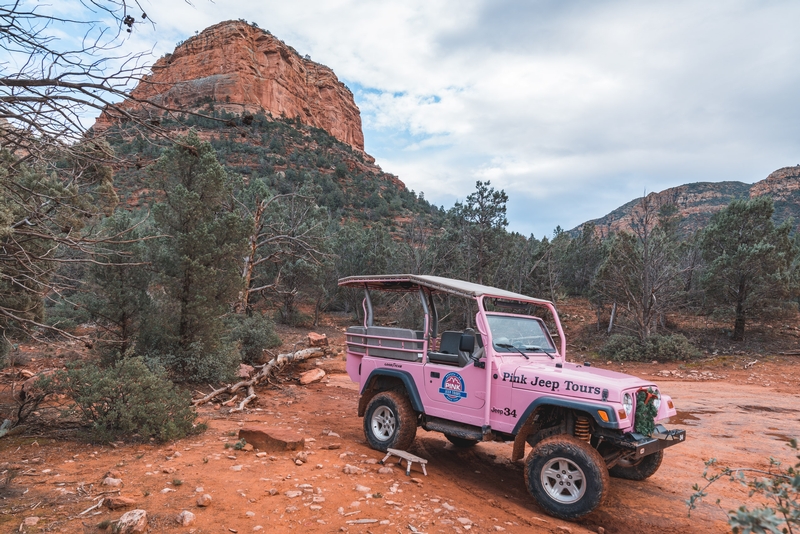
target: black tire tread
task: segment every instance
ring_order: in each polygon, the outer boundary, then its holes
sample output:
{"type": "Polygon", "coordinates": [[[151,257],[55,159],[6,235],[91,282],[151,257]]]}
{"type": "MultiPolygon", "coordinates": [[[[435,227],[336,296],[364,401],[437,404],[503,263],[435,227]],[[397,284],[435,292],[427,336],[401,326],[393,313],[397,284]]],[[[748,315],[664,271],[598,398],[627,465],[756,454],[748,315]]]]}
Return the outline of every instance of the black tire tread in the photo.
{"type": "Polygon", "coordinates": [[[639,462],[629,466],[617,464],[608,471],[612,477],[630,480],[639,481],[645,480],[654,474],[659,468],[663,460],[663,451],[659,451],[650,455],[641,458],[639,462]]]}
{"type": "Polygon", "coordinates": [[[526,486],[531,494],[548,514],[562,519],[573,520],[589,513],[603,504],[608,494],[610,483],[609,473],[605,466],[605,462],[602,456],[588,444],[570,435],[561,434],[543,439],[531,451],[525,461],[524,477],[526,486]],[[535,489],[531,486],[530,474],[532,462],[540,457],[545,457],[557,451],[563,454],[571,454],[579,457],[582,456],[597,467],[596,471],[600,479],[600,490],[599,495],[589,496],[589,500],[585,502],[582,510],[560,510],[554,506],[560,506],[554,502],[552,507],[550,501],[543,502],[537,496],[535,489]]]}
{"type": "Polygon", "coordinates": [[[416,422],[417,416],[407,395],[403,392],[391,391],[384,391],[375,395],[369,402],[366,408],[363,423],[365,436],[371,448],[384,452],[389,448],[407,450],[415,441],[417,426],[416,422]],[[373,439],[370,430],[370,421],[373,408],[380,403],[386,404],[394,411],[397,419],[397,429],[394,439],[384,442],[379,442],[373,439]]]}

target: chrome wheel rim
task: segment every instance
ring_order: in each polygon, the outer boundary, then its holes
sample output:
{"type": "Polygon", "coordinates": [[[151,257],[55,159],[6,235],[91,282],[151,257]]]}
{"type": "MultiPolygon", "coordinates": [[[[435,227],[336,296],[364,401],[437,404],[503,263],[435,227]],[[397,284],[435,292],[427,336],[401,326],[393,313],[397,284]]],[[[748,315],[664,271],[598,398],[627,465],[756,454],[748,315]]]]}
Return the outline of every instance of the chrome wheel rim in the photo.
{"type": "Polygon", "coordinates": [[[370,422],[373,436],[380,441],[388,441],[394,434],[397,424],[396,418],[392,410],[385,406],[379,406],[373,413],[370,422]]]}
{"type": "Polygon", "coordinates": [[[554,500],[562,504],[570,504],[579,501],[585,493],[586,489],[586,478],[582,469],[574,462],[568,459],[559,457],[550,459],[545,465],[541,471],[540,480],[543,487],[548,495],[554,500]]]}

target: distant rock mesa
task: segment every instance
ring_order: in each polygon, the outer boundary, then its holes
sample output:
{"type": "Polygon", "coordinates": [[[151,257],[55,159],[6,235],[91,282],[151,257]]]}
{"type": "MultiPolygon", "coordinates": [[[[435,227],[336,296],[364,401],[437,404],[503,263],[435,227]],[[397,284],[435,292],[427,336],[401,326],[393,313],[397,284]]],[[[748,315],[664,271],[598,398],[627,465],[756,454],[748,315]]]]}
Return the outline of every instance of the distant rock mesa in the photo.
{"type": "MultiPolygon", "coordinates": [[[[177,46],[174,52],[159,59],[152,68],[152,74],[141,81],[131,94],[134,100],[146,100],[172,109],[199,110],[213,103],[215,109],[237,114],[265,112],[277,117],[296,119],[307,125],[321,128],[337,139],[363,151],[364,143],[360,113],[350,90],[339,80],[331,69],[300,56],[295,50],[267,32],[243,21],[225,21],[208,28],[177,46]]],[[[95,129],[102,130],[109,126],[112,120],[105,112],[96,122],[95,129]]],[[[136,104],[128,100],[122,107],[131,110],[136,104]]]]}
{"type": "MultiPolygon", "coordinates": [[[[775,210],[774,219],[779,223],[791,218],[796,228],[800,229],[800,165],[793,167],[784,167],[773,172],[765,179],[752,184],[731,181],[719,182],[703,182],[686,184],[648,195],[656,206],[663,204],[674,204],[678,210],[681,231],[687,235],[705,226],[714,214],[723,209],[734,199],[744,199],[765,196],[772,198],[775,210]]],[[[631,231],[631,217],[641,198],[626,203],[603,217],[588,222],[593,223],[598,234],[604,237],[619,231],[631,231]]],[[[580,226],[569,231],[575,235],[579,232],[580,226]]]]}

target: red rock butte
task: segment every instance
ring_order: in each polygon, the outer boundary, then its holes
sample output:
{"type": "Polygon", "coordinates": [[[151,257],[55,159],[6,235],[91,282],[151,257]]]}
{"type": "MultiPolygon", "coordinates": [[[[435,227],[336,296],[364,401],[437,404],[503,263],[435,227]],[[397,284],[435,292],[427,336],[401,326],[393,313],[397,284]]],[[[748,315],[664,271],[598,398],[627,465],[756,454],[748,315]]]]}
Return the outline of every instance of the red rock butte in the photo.
{"type": "MultiPolygon", "coordinates": [[[[275,117],[294,118],[307,125],[321,128],[337,139],[363,152],[364,144],[360,113],[350,90],[339,80],[331,69],[300,56],[295,50],[264,30],[243,21],[225,21],[210,27],[177,46],[172,54],[168,54],[159,59],[152,68],[152,74],[144,78],[132,92],[133,100],[145,100],[171,109],[198,110],[213,102],[216,109],[238,114],[265,112],[275,117]]],[[[97,121],[95,128],[104,129],[112,120],[105,112],[97,121]]],[[[122,107],[132,109],[136,104],[128,100],[122,107]]]]}

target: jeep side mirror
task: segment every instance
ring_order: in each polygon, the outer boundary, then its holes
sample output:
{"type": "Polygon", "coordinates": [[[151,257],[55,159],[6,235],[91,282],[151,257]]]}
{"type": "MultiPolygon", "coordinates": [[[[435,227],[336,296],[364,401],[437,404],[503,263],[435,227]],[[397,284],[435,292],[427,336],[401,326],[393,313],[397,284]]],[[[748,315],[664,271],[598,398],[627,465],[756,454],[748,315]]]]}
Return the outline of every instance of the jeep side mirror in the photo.
{"type": "Polygon", "coordinates": [[[467,334],[462,334],[459,345],[459,351],[466,352],[471,354],[474,350],[475,342],[475,336],[467,334]]]}

